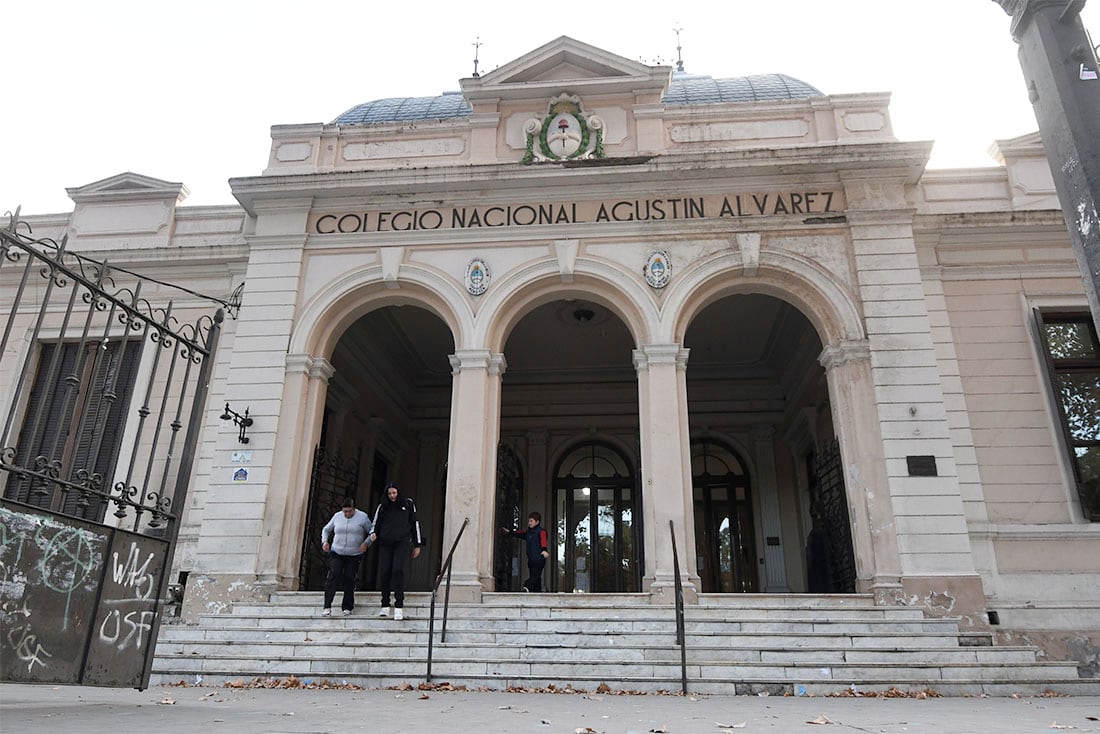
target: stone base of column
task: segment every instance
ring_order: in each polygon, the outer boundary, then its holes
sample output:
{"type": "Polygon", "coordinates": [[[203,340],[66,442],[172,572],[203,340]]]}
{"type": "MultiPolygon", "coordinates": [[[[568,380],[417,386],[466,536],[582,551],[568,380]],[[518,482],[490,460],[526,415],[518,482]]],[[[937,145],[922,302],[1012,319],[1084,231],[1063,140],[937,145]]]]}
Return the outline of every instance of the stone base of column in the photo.
{"type": "Polygon", "coordinates": [[[234,574],[211,574],[191,573],[188,577],[180,610],[180,622],[187,624],[196,624],[200,614],[229,613],[234,603],[241,602],[267,601],[278,585],[272,581],[261,580],[254,575],[234,574]]]}
{"type": "MultiPolygon", "coordinates": [[[[643,588],[647,588],[650,596],[650,604],[675,604],[676,597],[675,588],[675,578],[661,574],[643,580],[643,588]]],[[[699,593],[699,577],[688,577],[682,579],[681,584],[685,605],[693,605],[698,603],[699,593]]]]}
{"type": "MultiPolygon", "coordinates": [[[[485,588],[484,583],[476,573],[465,573],[453,572],[451,576],[449,598],[451,602],[468,603],[481,603],[485,588]]],[[[447,581],[445,577],[439,587],[438,603],[442,603],[444,596],[447,592],[447,581]]]]}
{"type": "Polygon", "coordinates": [[[942,617],[959,618],[959,630],[989,630],[989,625],[986,610],[986,599],[979,575],[971,576],[906,576],[902,578],[905,605],[921,607],[927,617],[938,618],[942,617]]]}
{"type": "Polygon", "coordinates": [[[881,606],[897,606],[905,604],[903,589],[900,576],[876,576],[869,579],[856,579],[856,592],[864,594],[871,594],[874,598],[875,604],[881,606]]]}

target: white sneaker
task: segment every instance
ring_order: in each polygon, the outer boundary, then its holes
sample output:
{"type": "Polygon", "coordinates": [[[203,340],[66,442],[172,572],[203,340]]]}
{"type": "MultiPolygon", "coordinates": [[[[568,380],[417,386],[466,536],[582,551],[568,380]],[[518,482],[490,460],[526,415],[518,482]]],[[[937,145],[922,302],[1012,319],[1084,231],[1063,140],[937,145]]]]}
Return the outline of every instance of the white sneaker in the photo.
{"type": "Polygon", "coordinates": [[[345,608],[342,612],[344,616],[349,616],[352,614],[352,610],[346,609],[345,608]]]}
{"type": "Polygon", "coordinates": [[[331,609],[329,608],[323,608],[322,613],[321,611],[321,616],[326,617],[330,617],[331,615],[331,609]]]}
{"type": "Polygon", "coordinates": [[[378,613],[377,617],[384,618],[388,618],[390,615],[390,609],[387,607],[382,607],[378,613]]]}
{"type": "Polygon", "coordinates": [[[404,617],[402,608],[394,608],[394,620],[398,621],[403,620],[404,617]]]}

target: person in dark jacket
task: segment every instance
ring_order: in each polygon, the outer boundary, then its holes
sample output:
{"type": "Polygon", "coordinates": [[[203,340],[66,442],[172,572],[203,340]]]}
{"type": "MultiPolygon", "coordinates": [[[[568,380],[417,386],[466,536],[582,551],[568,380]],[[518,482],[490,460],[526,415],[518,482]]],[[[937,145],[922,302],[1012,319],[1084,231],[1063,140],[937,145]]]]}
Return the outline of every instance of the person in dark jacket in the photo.
{"type": "Polygon", "coordinates": [[[367,514],[356,509],[352,497],[345,497],[341,511],[336,512],[321,532],[322,549],[328,556],[328,572],[326,576],[322,616],[330,617],[332,604],[338,587],[343,591],[341,606],[344,616],[350,615],[354,606],[354,593],[360,562],[370,543],[371,524],[367,514]]]}
{"type": "Polygon", "coordinates": [[[528,578],[523,585],[523,591],[528,592],[542,592],[542,574],[549,554],[547,533],[541,526],[541,516],[539,512],[531,512],[527,522],[528,526],[526,530],[521,530],[502,527],[503,531],[515,537],[525,539],[529,574],[528,578]]]}
{"type": "Polygon", "coordinates": [[[414,502],[411,498],[401,497],[397,485],[390,483],[386,489],[386,496],[379,505],[373,517],[371,542],[378,542],[381,595],[381,607],[378,616],[388,618],[391,614],[390,606],[391,592],[393,596],[392,616],[396,620],[403,620],[404,584],[404,564],[411,551],[411,558],[419,557],[422,540],[414,502]]]}

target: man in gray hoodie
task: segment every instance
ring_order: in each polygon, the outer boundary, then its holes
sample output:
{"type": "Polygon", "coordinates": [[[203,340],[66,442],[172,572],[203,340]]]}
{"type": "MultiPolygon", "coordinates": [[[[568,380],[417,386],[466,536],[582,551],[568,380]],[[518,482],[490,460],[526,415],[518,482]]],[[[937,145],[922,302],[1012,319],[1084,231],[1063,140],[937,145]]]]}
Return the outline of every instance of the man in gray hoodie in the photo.
{"type": "Polygon", "coordinates": [[[343,500],[341,511],[337,512],[322,530],[322,549],[329,557],[324,596],[323,617],[331,616],[331,608],[338,586],[344,591],[341,606],[344,616],[350,615],[354,606],[354,592],[361,560],[372,541],[370,537],[372,526],[367,514],[355,508],[354,501],[350,496],[343,500]]]}

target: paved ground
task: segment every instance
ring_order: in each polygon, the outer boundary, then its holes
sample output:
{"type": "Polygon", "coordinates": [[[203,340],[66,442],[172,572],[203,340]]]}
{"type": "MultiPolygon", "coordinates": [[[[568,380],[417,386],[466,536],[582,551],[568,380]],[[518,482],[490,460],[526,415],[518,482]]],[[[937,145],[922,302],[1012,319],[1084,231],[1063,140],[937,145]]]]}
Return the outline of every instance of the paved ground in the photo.
{"type": "Polygon", "coordinates": [[[208,687],[156,687],[143,691],[65,686],[0,684],[0,731],[32,734],[124,734],[130,732],[188,732],[250,734],[385,732],[451,734],[528,732],[600,734],[726,734],[780,732],[969,733],[1100,732],[1100,697],[1044,698],[889,698],[759,697],[570,694],[399,690],[235,689],[208,687]]]}

